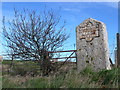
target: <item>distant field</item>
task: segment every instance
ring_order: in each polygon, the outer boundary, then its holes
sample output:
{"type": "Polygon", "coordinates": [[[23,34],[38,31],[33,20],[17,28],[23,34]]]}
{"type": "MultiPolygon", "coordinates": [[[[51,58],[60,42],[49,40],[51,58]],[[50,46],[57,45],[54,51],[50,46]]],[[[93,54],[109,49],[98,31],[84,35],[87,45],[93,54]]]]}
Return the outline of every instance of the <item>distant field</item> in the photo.
{"type": "MultiPolygon", "coordinates": [[[[36,76],[39,72],[40,74],[40,67],[38,63],[36,62],[38,61],[18,61],[14,60],[13,62],[8,60],[3,60],[2,65],[2,67],[3,75],[8,74],[8,73],[13,74],[14,71],[14,75],[16,72],[16,75],[21,73],[22,75],[25,74],[34,72],[36,76]],[[13,69],[9,70],[11,67],[11,62],[12,64],[12,68],[13,69]]],[[[76,63],[74,62],[66,62],[65,65],[64,64],[61,68],[63,69],[64,72],[66,69],[68,70],[72,68],[76,68],[76,63]]],[[[53,62],[53,64],[59,65],[60,64],[64,62],[53,62]]]]}

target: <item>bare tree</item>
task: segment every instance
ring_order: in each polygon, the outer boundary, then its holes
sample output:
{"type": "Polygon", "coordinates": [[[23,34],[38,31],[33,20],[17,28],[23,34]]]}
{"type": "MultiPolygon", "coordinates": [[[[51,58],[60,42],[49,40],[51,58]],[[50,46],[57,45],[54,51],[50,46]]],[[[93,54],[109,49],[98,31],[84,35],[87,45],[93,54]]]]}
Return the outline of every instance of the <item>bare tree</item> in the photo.
{"type": "Polygon", "coordinates": [[[15,59],[26,60],[37,60],[43,72],[44,73],[45,73],[51,70],[52,66],[51,65],[50,57],[52,57],[55,55],[51,54],[49,56],[48,58],[48,51],[55,51],[59,49],[59,48],[63,46],[64,41],[66,41],[68,37],[68,35],[66,35],[64,31],[65,30],[65,26],[64,22],[62,26],[59,26],[60,20],[60,16],[57,17],[55,13],[51,10],[46,12],[45,10],[42,14],[37,12],[33,10],[32,11],[28,10],[25,10],[21,12],[14,10],[14,18],[11,20],[6,22],[5,17],[3,19],[3,34],[4,38],[6,41],[7,42],[5,46],[7,46],[11,52],[8,55],[13,57],[13,55],[15,59]]]}

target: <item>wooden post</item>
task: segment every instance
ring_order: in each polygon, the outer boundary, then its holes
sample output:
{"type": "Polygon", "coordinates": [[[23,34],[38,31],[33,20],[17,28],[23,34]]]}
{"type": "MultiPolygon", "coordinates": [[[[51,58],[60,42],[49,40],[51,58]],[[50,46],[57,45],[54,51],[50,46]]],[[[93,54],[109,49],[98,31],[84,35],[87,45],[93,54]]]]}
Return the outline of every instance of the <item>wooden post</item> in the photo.
{"type": "Polygon", "coordinates": [[[118,32],[117,35],[117,67],[120,67],[120,34],[118,32]]]}

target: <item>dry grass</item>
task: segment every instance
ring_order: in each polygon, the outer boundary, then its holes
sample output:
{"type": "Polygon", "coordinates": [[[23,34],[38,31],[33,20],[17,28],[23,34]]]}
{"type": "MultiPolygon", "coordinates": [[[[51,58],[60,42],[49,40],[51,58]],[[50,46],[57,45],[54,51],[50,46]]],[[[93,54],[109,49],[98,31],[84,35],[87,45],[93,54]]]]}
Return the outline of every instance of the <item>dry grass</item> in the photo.
{"type": "MultiPolygon", "coordinates": [[[[79,73],[76,70],[74,64],[73,67],[69,68],[71,66],[69,65],[66,66],[64,66],[55,74],[53,73],[48,76],[43,77],[39,75],[34,76],[28,75],[21,76],[21,75],[3,75],[3,87],[6,88],[118,88],[120,79],[120,74],[118,73],[120,69],[120,68],[114,68],[111,70],[103,70],[99,72],[93,72],[92,69],[88,68],[79,73]]],[[[26,68],[25,70],[32,69],[27,67],[21,67],[23,68],[21,69],[26,68]]],[[[9,67],[7,66],[5,65],[5,67],[9,67]]]]}

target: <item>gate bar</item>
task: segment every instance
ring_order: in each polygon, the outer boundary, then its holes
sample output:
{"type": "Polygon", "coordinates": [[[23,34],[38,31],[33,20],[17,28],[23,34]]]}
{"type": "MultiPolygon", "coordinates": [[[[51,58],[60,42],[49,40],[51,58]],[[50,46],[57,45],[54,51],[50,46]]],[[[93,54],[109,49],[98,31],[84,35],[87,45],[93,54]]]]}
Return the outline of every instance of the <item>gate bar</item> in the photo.
{"type": "Polygon", "coordinates": [[[54,53],[65,52],[76,52],[78,50],[69,50],[65,51],[59,51],[47,52],[50,53],[54,53]]]}

